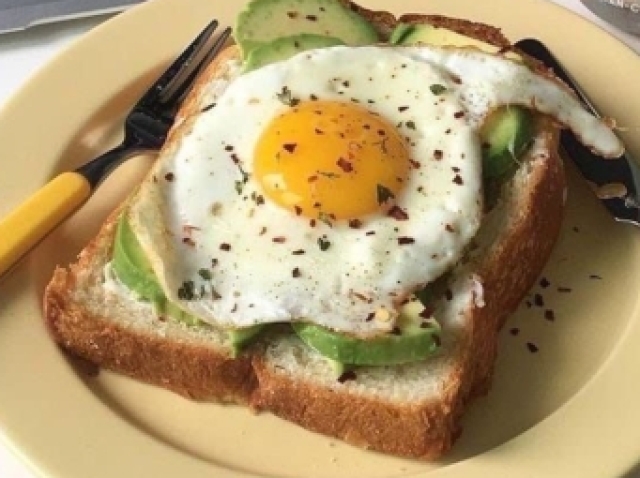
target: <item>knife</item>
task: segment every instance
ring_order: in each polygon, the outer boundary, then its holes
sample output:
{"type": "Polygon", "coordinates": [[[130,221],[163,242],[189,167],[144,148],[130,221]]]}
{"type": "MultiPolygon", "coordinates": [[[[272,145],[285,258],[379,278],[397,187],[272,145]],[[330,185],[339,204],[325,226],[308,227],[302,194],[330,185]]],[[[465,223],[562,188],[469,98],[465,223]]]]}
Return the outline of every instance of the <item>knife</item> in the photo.
{"type": "MultiPolygon", "coordinates": [[[[570,130],[562,130],[560,140],[560,144],[577,166],[584,178],[592,184],[595,194],[617,221],[633,224],[640,227],[640,201],[638,195],[640,191],[640,168],[628,152],[615,159],[604,159],[596,155],[578,141],[570,130]]],[[[556,76],[573,88],[585,107],[597,117],[601,116],[581,88],[542,42],[534,39],[523,39],[515,43],[516,47],[525,53],[539,60],[552,69],[556,76]]]]}

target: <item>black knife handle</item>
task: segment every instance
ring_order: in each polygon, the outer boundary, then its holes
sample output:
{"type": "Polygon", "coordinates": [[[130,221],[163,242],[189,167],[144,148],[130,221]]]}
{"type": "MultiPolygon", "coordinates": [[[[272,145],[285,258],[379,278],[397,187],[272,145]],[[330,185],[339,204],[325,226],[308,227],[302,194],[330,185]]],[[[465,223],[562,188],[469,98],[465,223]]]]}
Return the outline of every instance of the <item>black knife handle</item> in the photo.
{"type": "MultiPolygon", "coordinates": [[[[625,154],[615,159],[604,159],[596,155],[588,148],[578,141],[576,137],[568,130],[562,130],[560,140],[561,144],[586,179],[595,185],[597,195],[608,210],[613,214],[616,219],[626,222],[638,223],[640,216],[638,206],[638,190],[637,183],[638,177],[637,168],[625,154]],[[626,189],[626,194],[615,197],[604,198],[607,187],[611,193],[612,185],[621,185],[626,189]]],[[[527,54],[541,61],[548,67],[552,69],[555,75],[561,79],[568,85],[573,88],[585,107],[595,115],[600,117],[598,112],[582,89],[552,54],[544,44],[534,39],[526,39],[516,42],[515,46],[527,54]]]]}

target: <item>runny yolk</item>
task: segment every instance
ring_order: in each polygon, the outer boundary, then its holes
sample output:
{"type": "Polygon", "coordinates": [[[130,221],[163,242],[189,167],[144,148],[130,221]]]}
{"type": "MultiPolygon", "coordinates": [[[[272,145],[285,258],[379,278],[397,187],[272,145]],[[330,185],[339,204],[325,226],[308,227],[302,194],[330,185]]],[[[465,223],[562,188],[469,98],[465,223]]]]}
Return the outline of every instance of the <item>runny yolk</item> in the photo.
{"type": "Polygon", "coordinates": [[[311,218],[352,219],[368,215],[388,206],[391,199],[399,193],[409,174],[410,162],[405,142],[393,126],[376,114],[355,104],[329,101],[309,101],[292,107],[272,120],[260,137],[254,153],[254,174],[269,198],[282,207],[311,218]]]}

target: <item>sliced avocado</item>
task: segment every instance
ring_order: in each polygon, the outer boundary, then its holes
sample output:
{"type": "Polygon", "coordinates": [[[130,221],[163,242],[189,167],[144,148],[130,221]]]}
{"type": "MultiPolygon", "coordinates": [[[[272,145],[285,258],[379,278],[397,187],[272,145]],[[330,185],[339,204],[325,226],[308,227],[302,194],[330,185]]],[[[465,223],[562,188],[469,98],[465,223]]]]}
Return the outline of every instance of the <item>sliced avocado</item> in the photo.
{"type": "Polygon", "coordinates": [[[308,345],[329,359],[343,364],[354,365],[369,365],[373,366],[394,365],[422,360],[433,354],[439,347],[439,328],[434,320],[424,320],[419,314],[424,308],[418,300],[410,303],[403,310],[398,319],[397,328],[394,332],[368,340],[360,339],[340,333],[318,325],[301,322],[292,324],[297,335],[308,345]]]}
{"type": "Polygon", "coordinates": [[[269,64],[285,60],[300,52],[320,48],[325,48],[333,46],[344,45],[342,41],[336,38],[326,36],[311,34],[300,34],[278,38],[266,43],[262,44],[250,51],[246,59],[244,68],[245,72],[253,70],[269,64]]]}
{"type": "Polygon", "coordinates": [[[304,33],[340,38],[345,44],[354,46],[372,44],[378,42],[378,36],[374,27],[364,18],[344,5],[340,0],[252,0],[237,18],[234,33],[235,40],[241,47],[245,59],[250,52],[260,44],[272,41],[277,38],[304,33]]]}
{"type": "MultiPolygon", "coordinates": [[[[487,53],[496,54],[500,51],[500,47],[496,46],[468,36],[461,34],[449,29],[425,24],[406,24],[400,23],[395,28],[390,37],[390,43],[407,46],[421,43],[439,46],[454,46],[458,47],[471,46],[475,47],[487,53]]],[[[522,57],[514,52],[510,51],[503,54],[505,57],[522,62],[522,57]]]]}
{"type": "Polygon", "coordinates": [[[392,32],[389,38],[389,43],[393,45],[400,45],[405,44],[405,38],[413,33],[417,25],[402,23],[398,23],[392,32]]]}
{"type": "Polygon", "coordinates": [[[496,178],[507,173],[518,165],[518,159],[530,146],[533,134],[533,120],[531,112],[525,108],[518,106],[507,106],[492,112],[486,120],[481,129],[480,134],[483,150],[483,177],[488,178],[496,178]]]}
{"type": "MultiPolygon", "coordinates": [[[[126,214],[122,214],[118,222],[114,244],[112,266],[120,281],[143,298],[153,304],[157,313],[169,316],[190,326],[205,326],[208,325],[196,317],[186,312],[175,304],[167,300],[161,287],[158,282],[139,242],[126,218],[126,214]]],[[[263,328],[262,324],[241,329],[233,329],[227,330],[228,335],[234,354],[239,353],[263,328]]]]}
{"type": "Polygon", "coordinates": [[[142,297],[162,307],[166,300],[163,292],[155,277],[152,269],[137,238],[126,218],[126,214],[121,214],[117,227],[114,243],[112,266],[115,272],[122,283],[142,297]]]}

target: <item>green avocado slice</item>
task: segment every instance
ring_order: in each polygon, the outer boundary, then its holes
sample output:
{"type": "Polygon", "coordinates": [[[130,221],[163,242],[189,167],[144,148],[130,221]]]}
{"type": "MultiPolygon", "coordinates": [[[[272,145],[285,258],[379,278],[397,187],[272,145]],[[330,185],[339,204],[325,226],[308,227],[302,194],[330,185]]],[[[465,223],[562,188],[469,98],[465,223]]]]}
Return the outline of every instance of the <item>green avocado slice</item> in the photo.
{"type": "Polygon", "coordinates": [[[342,41],[336,38],[326,36],[311,34],[299,34],[275,39],[267,43],[262,44],[251,50],[246,59],[243,71],[247,72],[275,62],[283,61],[303,51],[315,49],[333,47],[331,46],[345,45],[342,41]]]}
{"type": "Polygon", "coordinates": [[[532,113],[525,108],[518,106],[506,106],[491,113],[483,125],[480,133],[483,149],[483,176],[487,178],[498,178],[518,166],[518,159],[526,152],[532,141],[534,131],[532,113]]]}
{"type": "Polygon", "coordinates": [[[343,334],[318,325],[302,322],[292,324],[293,328],[301,340],[327,358],[336,362],[349,365],[367,365],[372,366],[395,365],[423,360],[434,354],[439,349],[440,343],[439,334],[440,328],[434,319],[425,319],[419,316],[424,307],[417,301],[410,304],[413,306],[402,312],[399,318],[395,332],[380,336],[369,340],[361,339],[343,334]]]}
{"type": "MultiPolygon", "coordinates": [[[[158,282],[139,242],[126,218],[126,214],[122,213],[119,219],[116,232],[113,249],[112,266],[119,280],[126,286],[144,299],[152,303],[159,314],[165,314],[190,326],[208,326],[204,322],[183,310],[175,304],[167,300],[161,287],[158,282]]],[[[257,336],[264,326],[258,325],[241,329],[231,329],[227,331],[234,354],[238,353],[257,336]]]]}
{"type": "Polygon", "coordinates": [[[244,59],[258,45],[282,37],[304,33],[334,37],[339,39],[346,44],[352,46],[373,44],[378,42],[378,35],[373,25],[360,15],[348,8],[339,0],[252,0],[237,18],[234,30],[234,38],[241,47],[244,59]]]}

